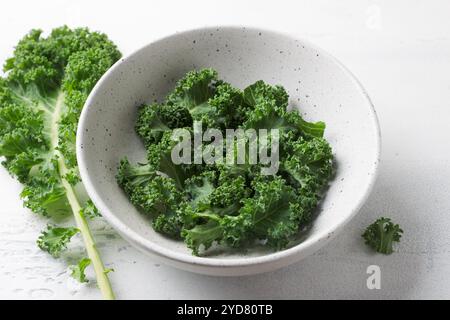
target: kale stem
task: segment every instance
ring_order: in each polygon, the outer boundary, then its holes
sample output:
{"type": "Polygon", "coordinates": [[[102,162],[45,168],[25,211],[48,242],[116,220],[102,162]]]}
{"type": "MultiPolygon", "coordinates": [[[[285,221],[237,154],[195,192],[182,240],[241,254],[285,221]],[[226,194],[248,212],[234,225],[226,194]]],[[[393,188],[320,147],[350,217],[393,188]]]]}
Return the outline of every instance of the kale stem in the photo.
{"type": "MultiPolygon", "coordinates": [[[[87,253],[92,262],[96,276],[98,286],[105,300],[114,300],[115,298],[107,273],[96,246],[91,232],[87,222],[81,211],[81,207],[71,185],[64,179],[62,179],[62,183],[67,193],[67,197],[72,208],[74,216],[77,226],[81,233],[84,241],[87,253]]],[[[63,159],[59,159],[58,162],[61,174],[67,170],[63,161],[63,159]]]]}
{"type": "Polygon", "coordinates": [[[51,144],[52,150],[55,150],[55,155],[58,160],[58,168],[62,183],[66,191],[67,198],[72,209],[76,224],[82,235],[88,256],[91,260],[96,276],[98,286],[102,294],[104,299],[111,300],[115,299],[115,298],[107,273],[95,244],[93,237],[88,224],[81,212],[81,207],[73,187],[63,178],[69,171],[66,166],[62,154],[57,150],[58,140],[58,125],[61,115],[64,99],[63,93],[60,93],[56,100],[51,123],[51,144]]]}

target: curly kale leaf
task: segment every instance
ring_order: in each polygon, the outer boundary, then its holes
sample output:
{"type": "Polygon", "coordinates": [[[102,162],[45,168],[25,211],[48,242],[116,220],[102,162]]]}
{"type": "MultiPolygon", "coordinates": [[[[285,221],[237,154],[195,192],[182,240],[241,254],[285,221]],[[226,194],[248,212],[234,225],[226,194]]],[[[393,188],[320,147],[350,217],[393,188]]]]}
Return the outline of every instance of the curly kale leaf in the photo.
{"type": "Polygon", "coordinates": [[[188,109],[177,104],[172,105],[158,104],[154,103],[154,104],[145,105],[140,106],[135,129],[137,133],[142,139],[146,146],[160,142],[163,136],[164,132],[169,131],[172,129],[192,126],[192,119],[188,109]]]}
{"type": "MultiPolygon", "coordinates": [[[[24,186],[21,196],[26,207],[37,213],[50,217],[73,214],[86,242],[94,242],[92,235],[81,213],[83,205],[94,206],[87,202],[86,193],[79,177],[75,151],[75,142],[78,120],[84,104],[90,92],[97,81],[121,55],[114,43],[104,34],[90,31],[85,28],[71,29],[65,26],[53,30],[48,36],[44,37],[41,30],[31,30],[16,46],[12,57],[7,60],[4,66],[5,77],[0,77],[0,157],[4,157],[2,163],[12,176],[16,177],[24,186]]],[[[56,257],[69,240],[75,229],[51,228],[39,238],[38,245],[56,257]]],[[[102,272],[97,272],[99,286],[106,298],[113,298],[113,294],[107,278],[102,272]]],[[[102,265],[95,247],[89,244],[85,249],[98,266],[102,265]]]]}
{"type": "MultiPolygon", "coordinates": [[[[181,190],[184,188],[186,179],[198,172],[199,166],[192,164],[175,164],[172,160],[172,153],[173,149],[179,142],[172,139],[172,131],[166,131],[158,144],[153,144],[147,147],[147,153],[148,165],[155,169],[155,170],[164,174],[173,179],[177,187],[181,190]]],[[[191,157],[194,151],[193,143],[191,143],[191,157]]]]}
{"type": "Polygon", "coordinates": [[[399,242],[403,233],[403,231],[398,224],[395,224],[388,218],[381,217],[375,221],[375,222],[368,226],[364,233],[361,235],[364,239],[366,244],[376,251],[380,253],[388,255],[393,253],[393,246],[394,242],[399,242]]]}
{"type": "Polygon", "coordinates": [[[298,187],[307,189],[317,194],[321,192],[323,187],[326,185],[333,174],[333,158],[331,148],[326,140],[322,138],[317,138],[315,137],[308,140],[301,138],[290,144],[291,152],[281,163],[281,173],[284,173],[290,183],[298,187]]]}
{"type": "Polygon", "coordinates": [[[214,95],[215,89],[215,85],[217,81],[217,72],[212,69],[204,69],[199,71],[192,71],[187,73],[185,77],[178,81],[176,86],[171,94],[168,95],[167,100],[167,104],[172,105],[178,105],[188,109],[194,119],[201,114],[209,109],[208,100],[214,95]]]}
{"type": "Polygon", "coordinates": [[[190,204],[194,207],[202,207],[206,205],[210,196],[214,192],[216,181],[216,172],[212,171],[206,171],[198,175],[187,179],[185,184],[187,192],[189,196],[189,200],[190,204]]]}
{"type": "Polygon", "coordinates": [[[82,216],[87,217],[91,219],[98,218],[96,217],[101,217],[101,213],[99,211],[95,206],[93,202],[89,199],[85,204],[81,211],[82,216]]]}
{"type": "Polygon", "coordinates": [[[243,242],[242,234],[240,229],[244,230],[244,237],[255,237],[259,239],[266,240],[268,245],[278,249],[285,247],[292,238],[298,231],[304,220],[304,210],[297,205],[300,200],[293,188],[286,184],[284,180],[280,178],[276,178],[270,181],[258,181],[254,182],[253,186],[255,193],[254,197],[246,199],[237,219],[239,228],[232,224],[228,229],[227,241],[235,245],[243,242]]]}
{"type": "Polygon", "coordinates": [[[296,110],[287,111],[288,100],[288,96],[284,88],[277,86],[270,86],[262,81],[258,81],[244,90],[244,99],[246,103],[252,106],[253,110],[249,112],[247,119],[244,123],[244,128],[265,129],[279,129],[282,133],[291,130],[298,131],[299,133],[318,137],[322,137],[326,125],[322,122],[311,123],[304,120],[296,110]]]}
{"type": "Polygon", "coordinates": [[[247,119],[247,113],[251,108],[244,100],[243,92],[239,89],[232,87],[229,83],[221,82],[216,85],[216,89],[214,95],[208,101],[209,108],[207,112],[203,112],[197,119],[203,123],[208,128],[214,128],[221,129],[224,133],[226,128],[236,128],[247,119]]]}
{"type": "Polygon", "coordinates": [[[37,241],[39,248],[51,254],[55,258],[60,256],[61,252],[65,250],[71,238],[81,230],[73,227],[57,227],[48,225],[46,230],[42,232],[37,241]]]}
{"type": "Polygon", "coordinates": [[[86,283],[90,281],[86,278],[85,269],[91,264],[91,260],[88,258],[82,258],[77,264],[70,267],[71,271],[71,277],[72,277],[81,283],[86,283]]]}
{"type": "Polygon", "coordinates": [[[154,170],[152,166],[148,165],[143,165],[131,166],[127,159],[123,159],[120,164],[117,176],[119,184],[128,195],[132,203],[146,213],[153,217],[153,227],[159,232],[175,238],[179,237],[182,224],[181,218],[176,213],[177,207],[179,203],[186,199],[184,192],[180,191],[172,178],[160,174],[154,170]]]}

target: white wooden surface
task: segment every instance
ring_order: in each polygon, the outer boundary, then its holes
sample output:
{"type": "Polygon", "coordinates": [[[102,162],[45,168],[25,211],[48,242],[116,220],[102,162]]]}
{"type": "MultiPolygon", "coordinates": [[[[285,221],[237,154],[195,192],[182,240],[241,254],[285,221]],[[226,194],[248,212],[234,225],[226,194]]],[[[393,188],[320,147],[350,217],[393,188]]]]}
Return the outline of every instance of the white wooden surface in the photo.
{"type": "MultiPolygon", "coordinates": [[[[102,1],[27,1],[17,0],[0,2],[0,60],[7,58],[18,39],[31,28],[38,27],[48,30],[58,25],[85,26],[105,32],[116,42],[125,54],[161,36],[189,28],[221,24],[244,24],[285,31],[307,38],[335,55],[356,74],[368,91],[376,107],[381,124],[383,143],[380,174],[373,193],[360,213],[331,244],[301,262],[273,273],[241,278],[216,278],[192,274],[160,265],[132,248],[104,223],[96,225],[100,249],[106,263],[115,270],[111,277],[118,299],[252,298],[267,298],[450,298],[450,170],[449,120],[450,116],[450,1],[383,1],[379,0],[315,1],[207,1],[122,1],[116,5],[102,1]],[[361,242],[360,234],[365,226],[380,215],[391,216],[403,226],[405,234],[396,254],[386,257],[370,253],[361,242]],[[373,264],[380,265],[382,274],[382,290],[368,290],[366,286],[366,268],[373,264]]],[[[70,280],[64,263],[53,259],[35,247],[35,239],[46,222],[23,209],[18,196],[21,186],[0,169],[0,299],[34,298],[69,299],[91,299],[100,297],[94,285],[80,286],[70,280]]],[[[64,258],[69,261],[77,257],[77,244],[73,243],[76,253],[64,258]]]]}

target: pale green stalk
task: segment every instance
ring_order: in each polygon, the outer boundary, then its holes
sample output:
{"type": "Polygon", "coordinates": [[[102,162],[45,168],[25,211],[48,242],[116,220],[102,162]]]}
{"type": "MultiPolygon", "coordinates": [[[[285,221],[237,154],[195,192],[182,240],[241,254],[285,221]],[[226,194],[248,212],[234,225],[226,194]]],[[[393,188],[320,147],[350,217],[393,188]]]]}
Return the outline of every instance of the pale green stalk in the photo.
{"type": "Polygon", "coordinates": [[[51,130],[50,134],[51,140],[51,147],[54,151],[57,158],[59,173],[61,177],[62,184],[66,191],[66,195],[73,212],[77,227],[82,235],[87,253],[93,266],[96,276],[98,286],[102,294],[104,299],[111,300],[115,299],[113,291],[107,274],[108,272],[105,268],[98,251],[87,221],[81,212],[81,207],[77,197],[73,188],[63,177],[69,172],[64,162],[64,158],[57,149],[58,143],[58,125],[64,103],[64,96],[61,92],[57,98],[52,114],[51,123],[51,130]]]}

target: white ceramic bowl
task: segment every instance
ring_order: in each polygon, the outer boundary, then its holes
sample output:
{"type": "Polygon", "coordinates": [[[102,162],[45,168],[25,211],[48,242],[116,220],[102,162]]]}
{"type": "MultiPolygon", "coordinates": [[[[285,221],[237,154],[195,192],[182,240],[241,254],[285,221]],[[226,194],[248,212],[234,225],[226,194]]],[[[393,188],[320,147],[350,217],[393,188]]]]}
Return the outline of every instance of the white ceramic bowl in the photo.
{"type": "Polygon", "coordinates": [[[322,247],[357,213],[367,197],[374,183],[380,155],[380,133],[375,111],[365,91],[352,74],[329,54],[306,41],[272,31],[239,27],[220,27],[194,30],[178,33],[151,43],[119,61],[103,76],[89,96],[80,119],[77,137],[77,155],[81,175],[89,195],[104,217],[122,236],[139,249],[154,256],[163,262],[190,271],[214,275],[242,275],[270,271],[297,261],[322,247]],[[327,126],[325,136],[332,146],[337,164],[337,174],[320,206],[320,213],[306,236],[294,246],[278,252],[251,250],[245,254],[223,253],[217,256],[201,257],[192,256],[184,243],[168,239],[155,232],[147,220],[136,210],[116,183],[115,177],[118,161],[126,155],[131,161],[145,162],[145,150],[134,131],[137,106],[145,102],[162,99],[174,86],[175,82],[189,70],[210,66],[219,72],[219,77],[241,88],[261,79],[270,83],[283,85],[290,95],[290,103],[299,108],[306,119],[312,121],[324,120],[327,126]]]}

